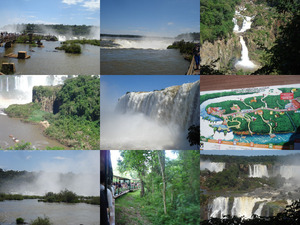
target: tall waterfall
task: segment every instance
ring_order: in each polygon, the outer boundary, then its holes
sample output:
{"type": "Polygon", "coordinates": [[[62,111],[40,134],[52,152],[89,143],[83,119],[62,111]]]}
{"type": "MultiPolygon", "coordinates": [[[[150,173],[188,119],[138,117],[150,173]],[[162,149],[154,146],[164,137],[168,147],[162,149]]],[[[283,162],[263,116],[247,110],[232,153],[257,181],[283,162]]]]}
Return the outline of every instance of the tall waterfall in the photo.
{"type": "Polygon", "coordinates": [[[233,216],[241,217],[243,216],[246,218],[251,218],[253,214],[260,216],[263,208],[266,202],[271,201],[271,199],[266,199],[250,197],[243,196],[245,197],[234,197],[231,210],[230,211],[230,206],[229,197],[218,197],[214,199],[210,208],[210,217],[214,217],[221,218],[225,215],[231,214],[229,215],[233,216]],[[257,204],[259,204],[258,208],[254,211],[255,207],[256,209],[257,204]]]}
{"type": "Polygon", "coordinates": [[[187,83],[180,86],[174,86],[166,88],[160,91],[144,92],[134,92],[128,93],[121,97],[116,107],[116,112],[123,113],[133,113],[131,112],[141,113],[163,124],[169,124],[171,123],[179,125],[182,129],[186,130],[192,125],[199,125],[200,109],[200,101],[199,97],[200,89],[200,81],[197,81],[193,83],[187,83]]]}
{"type": "Polygon", "coordinates": [[[221,218],[224,216],[228,215],[229,202],[229,198],[227,197],[218,197],[213,200],[211,211],[210,217],[214,217],[221,218]]]}
{"type": "Polygon", "coordinates": [[[225,163],[217,162],[210,162],[200,161],[200,170],[203,170],[207,169],[212,172],[220,172],[224,170],[225,168],[225,163]]]}
{"type": "MultiPolygon", "coordinates": [[[[241,60],[236,63],[235,66],[238,69],[242,68],[247,69],[255,69],[257,66],[251,61],[250,61],[248,53],[248,49],[242,35],[240,35],[240,42],[242,46],[241,56],[241,60]]],[[[239,29],[239,27],[237,23],[237,19],[235,18],[233,18],[234,26],[233,32],[239,34],[243,33],[248,30],[252,28],[251,27],[253,17],[246,16],[242,16],[238,11],[235,11],[235,17],[242,17],[243,19],[243,24],[241,29],[239,29]]],[[[240,10],[246,10],[246,8],[244,8],[240,10]]]]}
{"type": "Polygon", "coordinates": [[[24,104],[32,101],[32,88],[39,85],[43,86],[63,84],[64,80],[68,78],[68,75],[9,75],[5,76],[0,76],[0,108],[5,108],[12,104],[24,104]]]}
{"type": "Polygon", "coordinates": [[[264,177],[269,177],[267,167],[266,165],[258,164],[253,164],[253,170],[251,165],[249,165],[249,177],[258,177],[260,178],[266,176],[264,177]]]}

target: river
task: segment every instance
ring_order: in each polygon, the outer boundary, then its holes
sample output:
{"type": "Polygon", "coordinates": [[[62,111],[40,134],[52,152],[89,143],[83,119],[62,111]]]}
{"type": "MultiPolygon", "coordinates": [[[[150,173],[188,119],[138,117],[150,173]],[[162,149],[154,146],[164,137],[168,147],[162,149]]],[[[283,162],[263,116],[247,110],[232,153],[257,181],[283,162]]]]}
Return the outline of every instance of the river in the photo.
{"type": "Polygon", "coordinates": [[[0,47],[0,65],[3,62],[10,62],[15,63],[16,70],[15,74],[30,75],[50,75],[61,74],[76,75],[80,74],[85,75],[100,75],[99,61],[100,62],[100,46],[85,45],[81,45],[82,50],[82,54],[74,54],[66,53],[62,50],[55,50],[55,47],[61,46],[59,41],[50,42],[52,41],[42,41],[44,48],[35,47],[31,47],[27,44],[14,44],[12,48],[5,49],[4,47],[0,47]],[[27,55],[32,56],[28,59],[23,59],[9,58],[3,56],[12,53],[17,54],[19,51],[27,51],[27,55]],[[34,49],[34,52],[29,51],[34,49]]]}
{"type": "Polygon", "coordinates": [[[15,201],[6,201],[0,202],[0,225],[15,225],[16,218],[22,217],[26,222],[30,222],[38,217],[44,217],[44,215],[50,218],[50,221],[55,225],[98,225],[100,224],[100,210],[99,206],[91,205],[83,203],[72,204],[62,203],[47,203],[39,202],[35,199],[27,199],[29,200],[15,201]]]}
{"type": "Polygon", "coordinates": [[[187,73],[190,62],[186,61],[177,49],[167,49],[168,46],[172,44],[175,40],[170,38],[161,38],[163,39],[155,38],[118,38],[111,41],[114,45],[109,47],[101,47],[100,56],[101,54],[101,74],[106,75],[141,75],[139,74],[148,75],[183,75],[187,73]]]}
{"type": "Polygon", "coordinates": [[[56,140],[52,140],[42,135],[42,128],[38,125],[33,125],[28,123],[24,123],[19,120],[21,119],[11,118],[6,115],[3,115],[3,111],[2,113],[0,109],[0,147],[3,148],[7,148],[16,144],[9,135],[12,135],[19,140],[23,140],[26,142],[31,142],[31,143],[34,148],[43,149],[48,146],[53,147],[57,146],[64,147],[64,146],[57,141],[56,140]]]}

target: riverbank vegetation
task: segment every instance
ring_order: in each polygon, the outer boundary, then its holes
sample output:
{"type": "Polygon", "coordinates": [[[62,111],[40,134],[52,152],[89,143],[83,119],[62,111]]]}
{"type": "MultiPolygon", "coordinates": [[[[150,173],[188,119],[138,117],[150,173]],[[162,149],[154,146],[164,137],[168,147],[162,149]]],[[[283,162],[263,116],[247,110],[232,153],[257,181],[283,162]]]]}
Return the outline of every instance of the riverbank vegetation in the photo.
{"type": "Polygon", "coordinates": [[[80,44],[85,45],[83,44],[88,44],[96,46],[100,46],[100,40],[92,39],[80,39],[82,40],[77,39],[79,40],[68,40],[64,42],[61,43],[64,44],[72,44],[72,43],[76,44],[80,44]]]}
{"type": "Polygon", "coordinates": [[[181,54],[183,54],[184,58],[189,61],[192,61],[193,55],[194,50],[196,46],[196,44],[192,42],[186,42],[183,40],[179,41],[177,41],[173,43],[174,44],[168,46],[167,49],[179,49],[181,54]]]}
{"type": "Polygon", "coordinates": [[[80,54],[81,52],[81,46],[77,44],[71,43],[72,44],[68,44],[64,43],[62,46],[54,48],[57,50],[63,50],[67,53],[80,54]]]}
{"type": "Polygon", "coordinates": [[[58,203],[62,202],[67,203],[84,203],[96,205],[100,205],[100,197],[89,196],[89,197],[75,195],[77,194],[73,192],[66,189],[64,190],[63,190],[58,193],[49,192],[44,195],[39,201],[53,203],[55,202],[58,203]]]}
{"type": "MultiPolygon", "coordinates": [[[[97,27],[93,26],[79,25],[74,25],[54,24],[33,24],[30,23],[26,24],[19,24],[15,25],[16,30],[21,33],[45,33],[54,32],[61,35],[66,35],[71,34],[77,36],[81,35],[81,36],[89,34],[92,30],[93,29],[97,27]]],[[[2,27],[5,31],[6,26],[2,27]]],[[[7,25],[8,28],[11,25],[7,25]]]]}
{"type": "Polygon", "coordinates": [[[199,180],[200,172],[199,168],[200,158],[199,150],[177,151],[178,158],[173,160],[168,160],[165,155],[165,151],[152,151],[140,150],[136,151],[126,150],[120,152],[123,159],[118,162],[120,172],[133,172],[140,179],[141,187],[140,191],[127,194],[123,197],[116,199],[116,224],[133,224],[137,223],[144,224],[164,224],[168,225],[185,224],[199,224],[200,220],[199,216],[200,208],[200,184],[199,180]]]}
{"type": "Polygon", "coordinates": [[[74,149],[99,149],[100,123],[100,79],[96,76],[90,76],[84,75],[71,79],[67,79],[62,87],[57,90],[50,87],[38,87],[35,91],[36,102],[29,103],[24,105],[10,105],[5,111],[8,116],[20,118],[26,122],[39,123],[43,121],[48,121],[49,126],[44,129],[44,134],[57,140],[69,148],[74,149]],[[52,112],[45,111],[45,108],[53,108],[52,112]],[[36,95],[42,95],[39,97],[36,95]]]}

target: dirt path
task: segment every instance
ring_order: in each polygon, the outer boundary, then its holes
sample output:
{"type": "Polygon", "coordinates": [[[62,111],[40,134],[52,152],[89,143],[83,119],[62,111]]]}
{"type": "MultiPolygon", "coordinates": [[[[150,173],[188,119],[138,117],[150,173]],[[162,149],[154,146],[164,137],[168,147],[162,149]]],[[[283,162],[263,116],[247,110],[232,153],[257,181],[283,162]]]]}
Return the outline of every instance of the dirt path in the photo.
{"type": "Polygon", "coordinates": [[[141,200],[140,201],[139,191],[134,191],[136,192],[131,192],[120,197],[116,199],[115,206],[115,213],[116,225],[129,225],[127,224],[136,225],[148,225],[152,224],[146,217],[142,215],[141,210],[143,208],[141,200]]]}

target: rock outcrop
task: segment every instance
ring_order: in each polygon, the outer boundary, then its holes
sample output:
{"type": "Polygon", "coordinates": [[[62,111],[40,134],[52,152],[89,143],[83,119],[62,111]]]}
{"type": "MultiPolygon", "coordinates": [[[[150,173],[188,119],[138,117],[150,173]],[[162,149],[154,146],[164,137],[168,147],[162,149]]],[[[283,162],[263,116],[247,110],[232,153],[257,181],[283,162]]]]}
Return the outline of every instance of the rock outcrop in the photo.
{"type": "Polygon", "coordinates": [[[32,103],[33,102],[41,103],[42,110],[48,112],[53,113],[57,111],[58,111],[58,105],[56,98],[57,94],[62,87],[61,85],[57,86],[37,86],[33,87],[32,99],[32,103]]]}
{"type": "Polygon", "coordinates": [[[237,60],[241,57],[241,49],[242,47],[240,43],[239,39],[240,38],[235,35],[231,35],[233,36],[227,40],[224,40],[226,39],[214,41],[213,43],[206,41],[203,43],[200,49],[201,65],[211,65],[214,61],[214,69],[219,70],[223,68],[225,68],[232,67],[237,60]]]}

